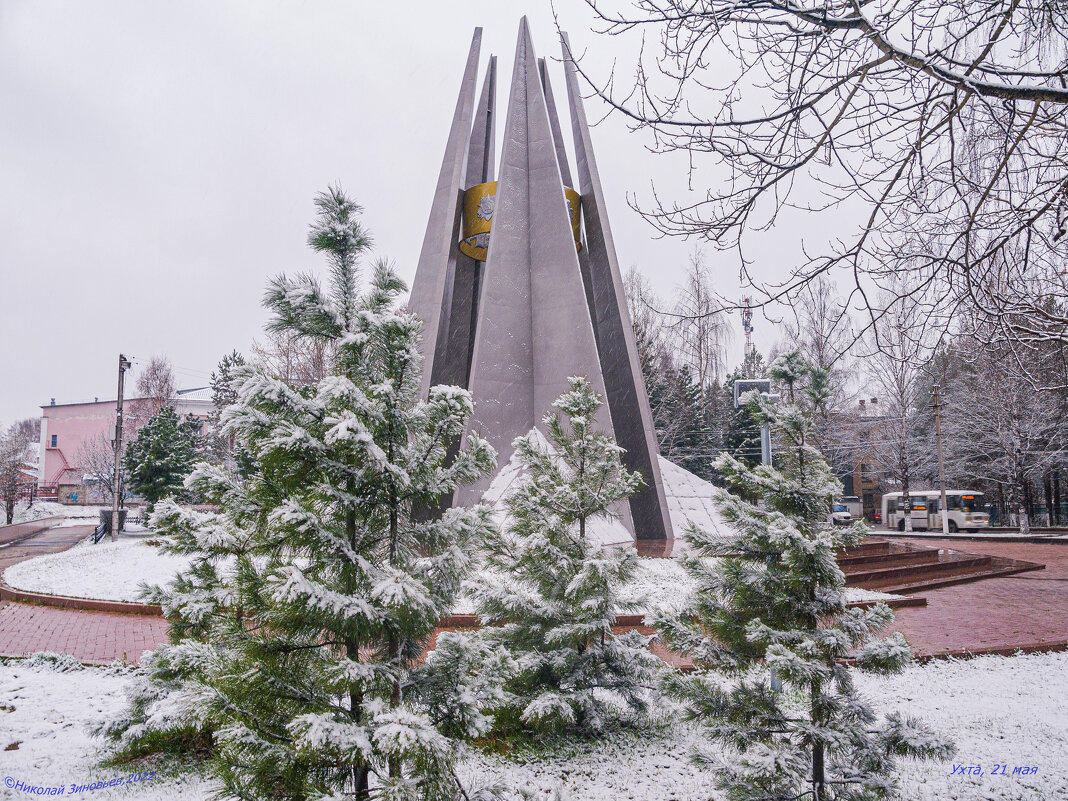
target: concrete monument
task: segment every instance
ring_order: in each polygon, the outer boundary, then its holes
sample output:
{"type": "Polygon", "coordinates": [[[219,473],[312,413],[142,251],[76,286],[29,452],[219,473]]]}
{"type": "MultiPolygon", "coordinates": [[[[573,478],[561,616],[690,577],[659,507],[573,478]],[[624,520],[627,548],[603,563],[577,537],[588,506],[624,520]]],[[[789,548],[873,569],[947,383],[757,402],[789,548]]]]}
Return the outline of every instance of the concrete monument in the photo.
{"type": "MultiPolygon", "coordinates": [[[[615,513],[637,539],[668,539],[673,536],[657,454],[657,445],[575,67],[566,36],[563,51],[578,187],[574,187],[546,62],[536,58],[525,17],[520,24],[498,173],[494,176],[496,60],[491,56],[477,105],[475,100],[481,29],[474,33],[408,307],[424,321],[424,391],[434,384],[451,383],[469,388],[477,406],[471,426],[497,449],[501,466],[512,457],[512,440],[538,426],[556,398],[568,389],[567,377],[584,374],[607,401],[598,422],[625,449],[624,464],[644,475],[645,487],[615,513]]],[[[461,491],[458,502],[478,500],[490,479],[461,491]]]]}

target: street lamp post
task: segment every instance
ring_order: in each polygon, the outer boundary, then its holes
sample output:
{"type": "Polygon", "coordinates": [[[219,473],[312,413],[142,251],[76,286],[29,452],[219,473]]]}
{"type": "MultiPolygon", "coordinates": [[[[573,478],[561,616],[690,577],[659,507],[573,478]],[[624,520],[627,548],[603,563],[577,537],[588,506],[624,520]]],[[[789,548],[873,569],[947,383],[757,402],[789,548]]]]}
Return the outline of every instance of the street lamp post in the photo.
{"type": "Polygon", "coordinates": [[[936,436],[938,471],[940,490],[940,513],[943,535],[949,536],[949,522],[947,504],[947,496],[945,484],[945,477],[941,423],[940,389],[939,385],[933,385],[933,401],[936,436]]]}
{"type": "MultiPolygon", "coordinates": [[[[741,397],[744,393],[755,390],[759,392],[762,397],[773,403],[778,403],[779,396],[771,393],[771,379],[748,379],[734,381],[734,404],[736,408],[742,406],[741,397]]],[[[761,461],[763,465],[772,466],[770,423],[766,422],[761,427],[761,461]]],[[[781,692],[782,684],[773,666],[770,670],[770,684],[773,692],[781,692]]],[[[774,559],[770,555],[767,560],[774,559]]]]}
{"type": "Polygon", "coordinates": [[[120,507],[122,489],[121,484],[121,464],[122,442],[124,379],[125,371],[133,365],[120,353],[118,364],[118,379],[114,449],[113,502],[111,525],[111,535],[112,541],[117,541],[119,530],[121,526],[120,507]]]}

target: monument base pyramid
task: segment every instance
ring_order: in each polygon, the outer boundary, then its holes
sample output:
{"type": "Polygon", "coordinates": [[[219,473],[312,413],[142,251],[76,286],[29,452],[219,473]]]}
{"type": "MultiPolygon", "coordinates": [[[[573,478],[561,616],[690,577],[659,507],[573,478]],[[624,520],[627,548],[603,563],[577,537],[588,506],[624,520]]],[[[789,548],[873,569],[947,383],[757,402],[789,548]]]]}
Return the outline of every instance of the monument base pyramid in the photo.
{"type": "MultiPolygon", "coordinates": [[[[724,521],[714,507],[713,498],[716,489],[714,485],[659,455],[658,458],[665,497],[674,532],[680,537],[690,525],[706,530],[727,532],[724,521]]],[[[508,517],[505,500],[516,482],[527,473],[514,453],[510,460],[496,472],[482,496],[481,500],[492,508],[495,520],[500,525],[506,524],[508,517]]],[[[594,540],[603,544],[621,544],[643,539],[639,530],[633,533],[617,518],[601,518],[587,524],[587,533],[594,540]]],[[[541,445],[551,453],[553,449],[540,430],[534,428],[531,433],[541,445]]]]}

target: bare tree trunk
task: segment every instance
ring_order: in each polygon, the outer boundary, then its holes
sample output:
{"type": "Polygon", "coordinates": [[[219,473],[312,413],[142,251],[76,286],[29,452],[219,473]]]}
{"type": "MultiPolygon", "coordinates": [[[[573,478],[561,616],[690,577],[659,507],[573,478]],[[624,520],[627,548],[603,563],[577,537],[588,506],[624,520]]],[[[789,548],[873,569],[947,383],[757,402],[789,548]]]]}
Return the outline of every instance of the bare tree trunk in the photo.
{"type": "Polygon", "coordinates": [[[1026,479],[1022,479],[1020,484],[1021,494],[1021,502],[1019,510],[1019,532],[1024,535],[1030,534],[1030,512],[1031,508],[1030,495],[1030,482],[1026,479]]]}
{"type": "MultiPolygon", "coordinates": [[[[824,757],[824,746],[822,742],[817,742],[813,744],[812,757],[812,775],[813,801],[826,801],[826,783],[824,757]]],[[[814,680],[810,686],[811,699],[809,703],[813,703],[821,691],[820,682],[814,680]]],[[[814,711],[812,717],[812,722],[816,727],[820,724],[814,711]]]]}

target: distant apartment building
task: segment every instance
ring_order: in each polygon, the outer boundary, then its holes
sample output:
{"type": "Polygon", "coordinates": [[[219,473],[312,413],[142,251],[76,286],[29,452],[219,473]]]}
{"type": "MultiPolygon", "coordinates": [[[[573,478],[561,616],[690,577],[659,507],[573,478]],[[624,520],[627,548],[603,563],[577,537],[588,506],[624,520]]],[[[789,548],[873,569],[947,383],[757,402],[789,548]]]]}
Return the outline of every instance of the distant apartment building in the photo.
{"type": "MultiPolygon", "coordinates": [[[[54,400],[48,405],[42,406],[42,413],[38,467],[38,496],[71,504],[104,502],[108,500],[95,475],[99,466],[93,456],[112,440],[116,416],[116,400],[58,404],[54,400]]],[[[212,410],[211,391],[209,386],[176,391],[171,404],[180,416],[190,415],[206,423],[212,410]]],[[[135,437],[137,430],[152,414],[147,398],[124,399],[124,417],[123,440],[128,443],[135,437]]]]}
{"type": "Polygon", "coordinates": [[[864,516],[870,521],[874,519],[876,510],[881,509],[883,489],[880,471],[877,466],[879,461],[876,449],[883,434],[882,429],[886,417],[879,407],[877,397],[868,400],[860,399],[856,413],[853,438],[854,445],[852,456],[852,472],[847,485],[847,494],[859,497],[862,503],[864,516]]]}

